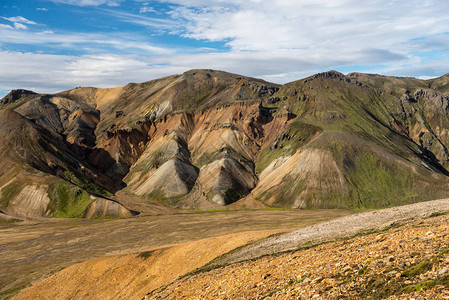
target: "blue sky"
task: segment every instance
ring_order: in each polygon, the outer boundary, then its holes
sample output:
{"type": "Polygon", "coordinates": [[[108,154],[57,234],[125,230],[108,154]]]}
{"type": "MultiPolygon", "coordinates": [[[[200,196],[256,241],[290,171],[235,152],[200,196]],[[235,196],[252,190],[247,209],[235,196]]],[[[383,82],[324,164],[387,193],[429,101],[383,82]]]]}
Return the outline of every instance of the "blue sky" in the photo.
{"type": "Polygon", "coordinates": [[[196,0],[2,0],[0,6],[0,96],[12,89],[24,88],[43,93],[51,93],[79,86],[109,87],[123,85],[129,82],[141,82],[195,68],[212,68],[265,79],[272,82],[285,83],[325,70],[333,69],[346,73],[354,71],[426,78],[441,76],[449,71],[449,1],[443,0],[398,1],[372,0],[196,0]]]}

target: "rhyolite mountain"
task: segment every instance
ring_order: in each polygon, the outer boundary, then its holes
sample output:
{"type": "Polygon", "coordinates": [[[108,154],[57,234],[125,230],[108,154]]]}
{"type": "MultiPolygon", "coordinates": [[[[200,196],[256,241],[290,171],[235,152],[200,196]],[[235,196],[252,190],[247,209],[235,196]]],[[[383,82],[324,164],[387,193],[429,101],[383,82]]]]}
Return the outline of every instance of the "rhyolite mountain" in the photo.
{"type": "Polygon", "coordinates": [[[449,75],[429,80],[354,73],[346,75],[333,71],[326,72],[283,85],[274,84],[258,79],[212,70],[192,70],[180,75],[175,75],[142,83],[131,83],[121,87],[105,89],[81,87],[51,95],[24,90],[13,90],[0,101],[0,208],[5,214],[28,216],[40,215],[67,217],[98,216],[130,216],[141,207],[138,203],[155,202],[172,207],[206,209],[227,206],[232,208],[277,207],[312,208],[378,208],[440,198],[449,196],[449,75]]]}

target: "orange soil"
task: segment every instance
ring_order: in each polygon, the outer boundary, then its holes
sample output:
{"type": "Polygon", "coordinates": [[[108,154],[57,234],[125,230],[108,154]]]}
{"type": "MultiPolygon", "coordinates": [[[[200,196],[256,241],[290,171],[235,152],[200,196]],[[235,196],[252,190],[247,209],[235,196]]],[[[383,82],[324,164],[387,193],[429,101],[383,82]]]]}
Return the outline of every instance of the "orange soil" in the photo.
{"type": "Polygon", "coordinates": [[[96,259],[71,266],[61,271],[25,290],[12,299],[18,300],[23,299],[140,299],[148,292],[167,284],[179,277],[206,264],[216,257],[240,246],[275,233],[281,232],[286,230],[270,230],[268,231],[253,231],[227,235],[185,243],[165,248],[161,248],[139,254],[106,257],[96,259]]]}

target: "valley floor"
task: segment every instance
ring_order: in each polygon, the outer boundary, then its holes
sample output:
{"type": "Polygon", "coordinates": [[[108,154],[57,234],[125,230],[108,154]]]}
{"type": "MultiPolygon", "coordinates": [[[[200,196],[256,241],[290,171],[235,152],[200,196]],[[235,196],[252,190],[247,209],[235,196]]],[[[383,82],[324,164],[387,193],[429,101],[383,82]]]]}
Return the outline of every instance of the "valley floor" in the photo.
{"type": "MultiPolygon", "coordinates": [[[[263,233],[253,234],[253,238],[260,238],[276,232],[290,230],[349,214],[351,212],[340,210],[259,210],[253,211],[240,211],[195,213],[183,213],[112,220],[56,219],[42,219],[36,222],[27,224],[15,223],[0,226],[0,299],[10,297],[29,285],[37,282],[62,269],[77,263],[99,257],[134,253],[181,243],[241,232],[256,231],[262,231],[263,233]]],[[[241,244],[248,242],[251,238],[241,239],[241,244]]],[[[232,248],[221,250],[225,252],[231,250],[232,248]]],[[[172,280],[183,273],[175,276],[172,280]]],[[[237,243],[235,247],[241,245],[237,243]]]]}

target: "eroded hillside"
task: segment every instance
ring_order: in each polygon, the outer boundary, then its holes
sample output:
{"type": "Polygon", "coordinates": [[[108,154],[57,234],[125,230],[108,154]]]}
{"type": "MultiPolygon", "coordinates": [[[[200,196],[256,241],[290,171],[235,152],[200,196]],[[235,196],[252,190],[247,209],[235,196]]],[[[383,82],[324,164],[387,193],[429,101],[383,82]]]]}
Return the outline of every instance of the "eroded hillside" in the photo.
{"type": "Polygon", "coordinates": [[[427,81],[415,79],[353,73],[346,75],[332,71],[319,74],[281,86],[261,80],[213,70],[192,70],[180,75],[175,75],[147,82],[108,89],[78,88],[53,95],[42,95],[23,90],[13,91],[0,101],[0,134],[2,153],[0,177],[1,209],[11,214],[30,215],[83,216],[89,206],[89,217],[113,215],[128,216],[143,211],[139,202],[153,201],[174,207],[207,209],[227,206],[236,208],[274,206],[306,208],[376,208],[447,197],[449,153],[449,106],[448,75],[427,81]],[[20,195],[31,192],[41,194],[39,204],[24,204],[20,195]]]}

